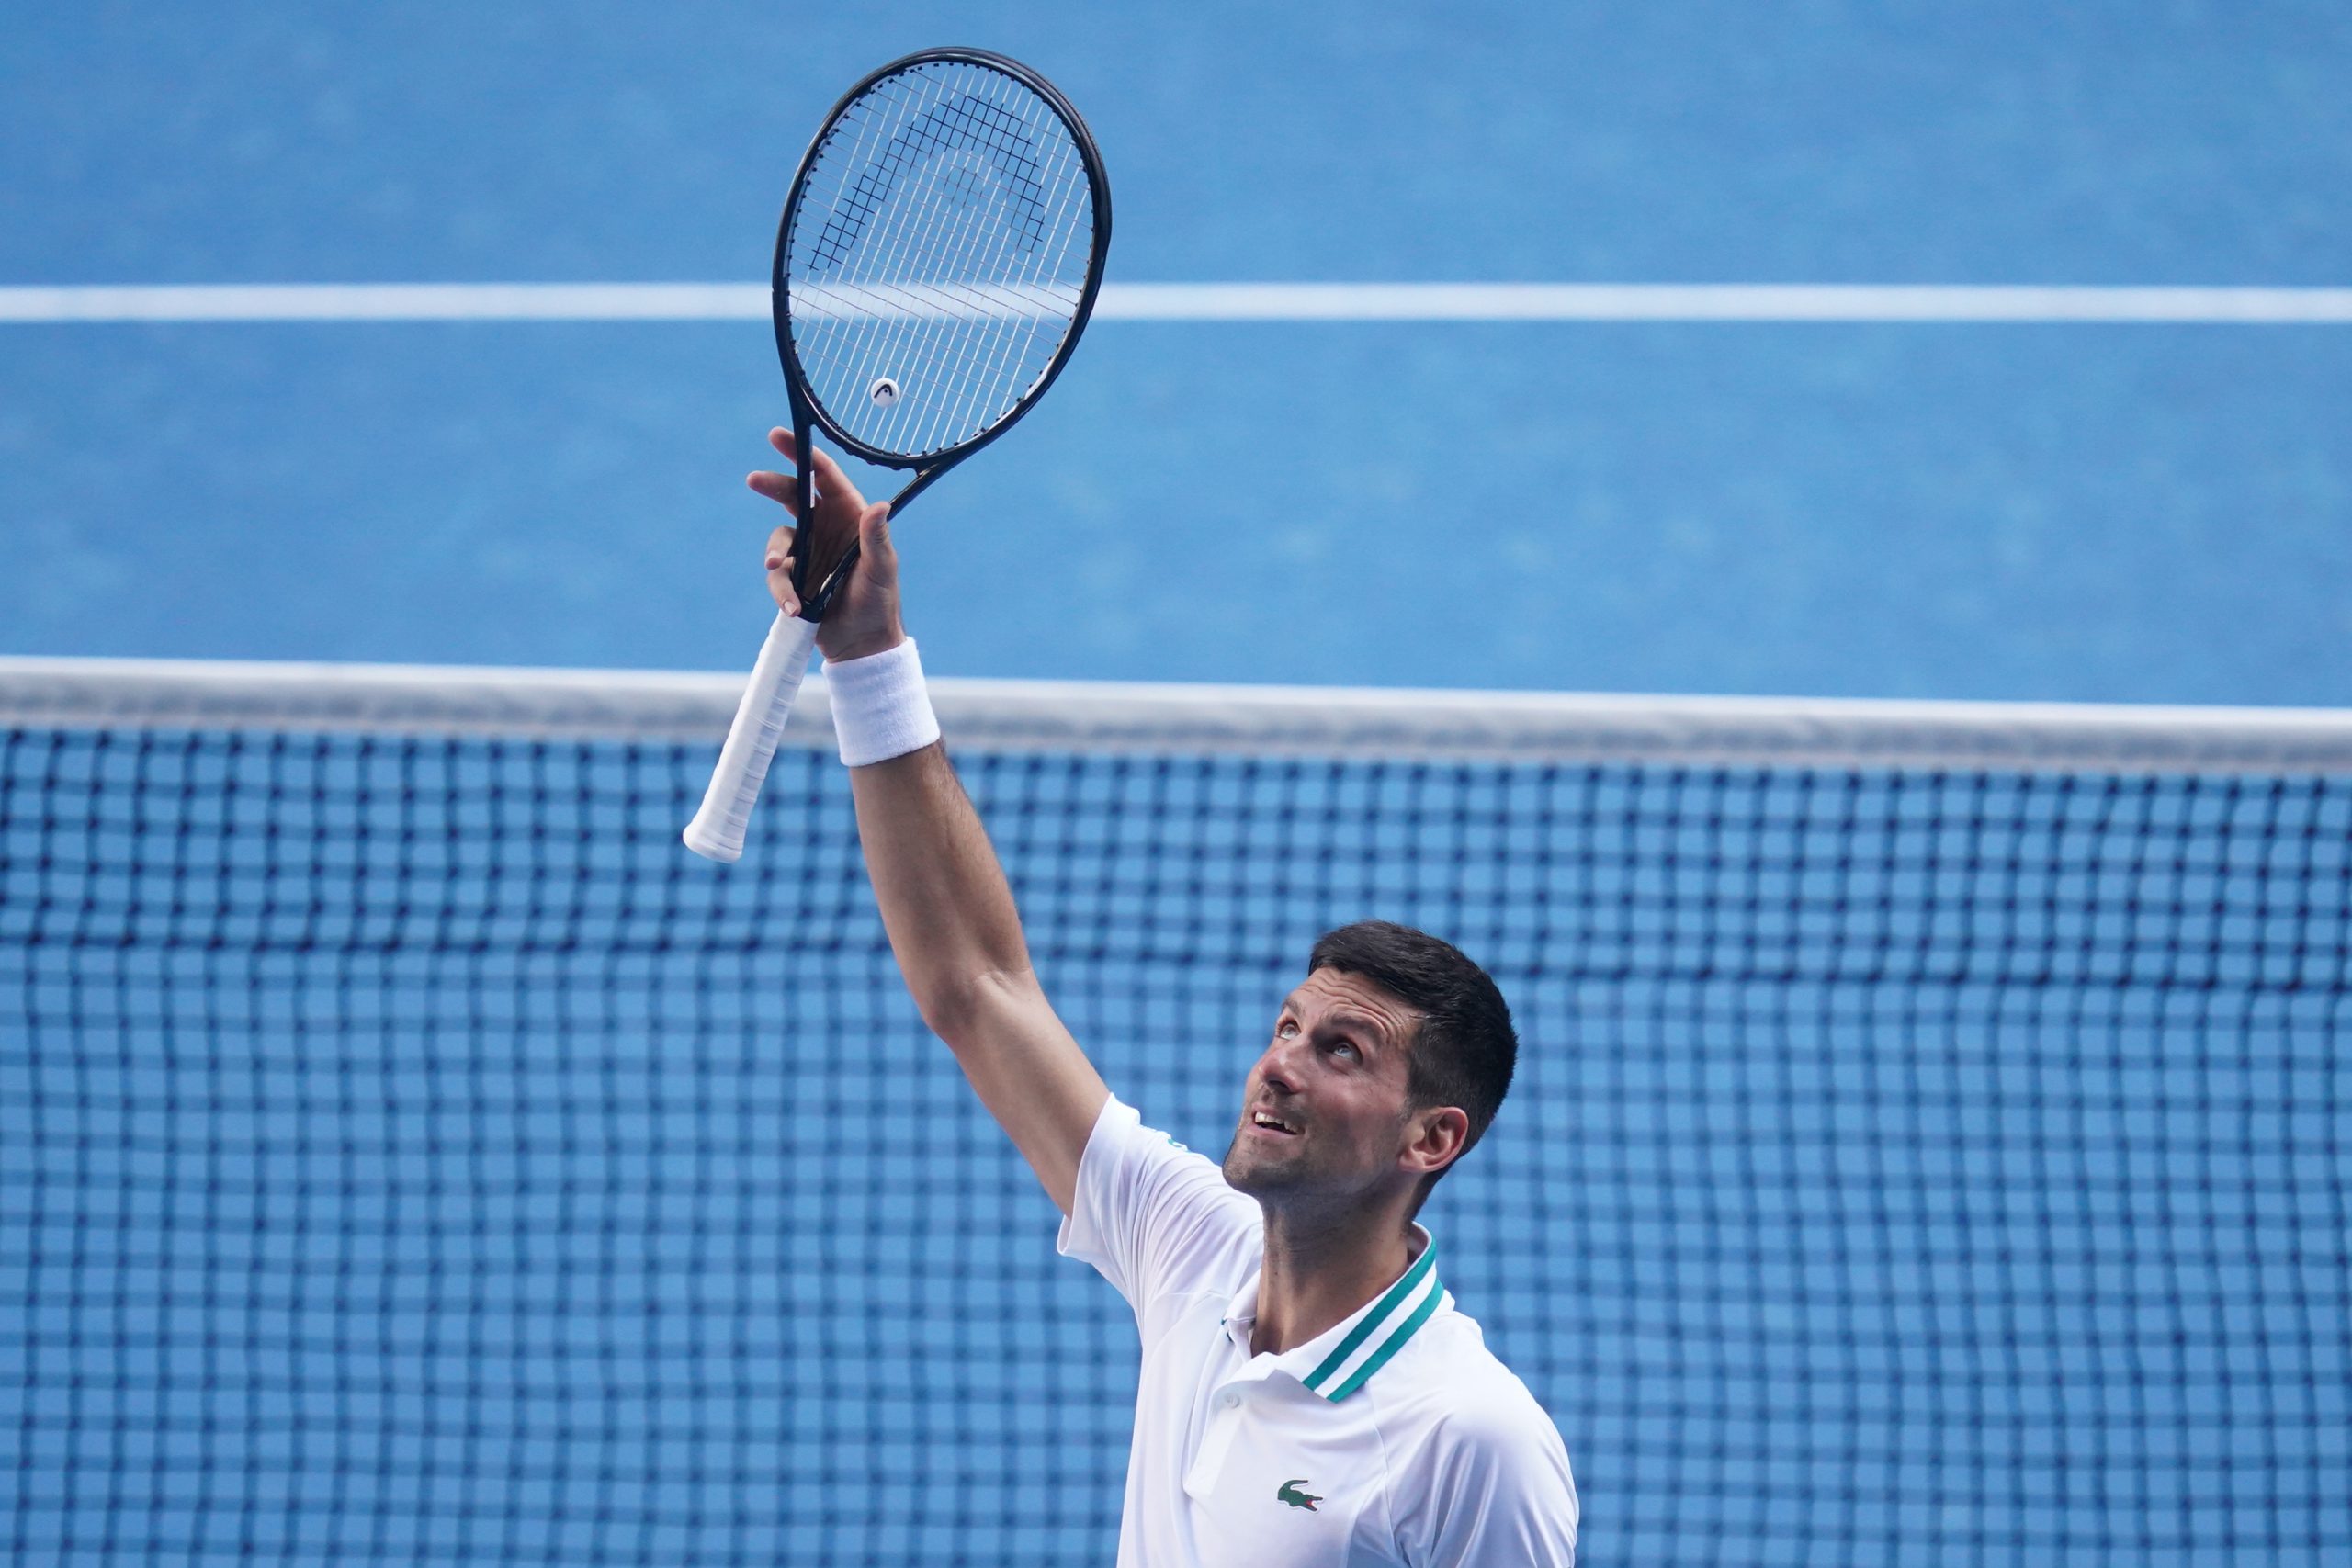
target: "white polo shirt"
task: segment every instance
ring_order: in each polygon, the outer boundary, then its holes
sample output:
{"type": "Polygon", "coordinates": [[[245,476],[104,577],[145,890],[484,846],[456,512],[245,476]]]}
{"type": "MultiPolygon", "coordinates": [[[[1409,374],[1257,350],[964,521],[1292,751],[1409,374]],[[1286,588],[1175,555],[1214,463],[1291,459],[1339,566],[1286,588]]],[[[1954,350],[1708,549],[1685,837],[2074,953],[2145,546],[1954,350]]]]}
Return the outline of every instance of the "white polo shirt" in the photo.
{"type": "Polygon", "coordinates": [[[1080,1161],[1072,1212],[1060,1228],[1059,1250],[1094,1265],[1136,1310],[1143,1359],[1123,1514],[1118,1568],[1570,1568],[1579,1509],[1564,1446],[1552,1421],[1522,1382],[1485,1347],[1480,1330],[1439,1284],[1429,1233],[1415,1225],[1416,1255],[1399,1280],[1329,1331],[1283,1355],[1250,1353],[1262,1252],[1262,1217],[1257,1201],[1227,1186],[1218,1165],[1141,1124],[1138,1113],[1114,1097],[1104,1105],[1080,1161]]]}

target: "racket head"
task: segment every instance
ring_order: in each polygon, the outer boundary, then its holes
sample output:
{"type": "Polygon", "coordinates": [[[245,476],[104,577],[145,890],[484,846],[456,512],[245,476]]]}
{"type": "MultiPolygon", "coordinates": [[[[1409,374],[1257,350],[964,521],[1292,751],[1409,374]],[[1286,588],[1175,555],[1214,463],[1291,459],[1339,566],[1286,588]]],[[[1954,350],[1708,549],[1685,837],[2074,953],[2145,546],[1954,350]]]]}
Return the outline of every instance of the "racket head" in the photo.
{"type": "Polygon", "coordinates": [[[1077,109],[1041,74],[1001,54],[962,47],[922,51],[872,71],[835,105],[798,164],[779,227],[771,283],[777,347],[796,410],[845,451],[869,463],[935,474],[1001,434],[1034,405],[1060,373],[1092,312],[1112,231],[1110,195],[1100,152],[1077,109]]]}

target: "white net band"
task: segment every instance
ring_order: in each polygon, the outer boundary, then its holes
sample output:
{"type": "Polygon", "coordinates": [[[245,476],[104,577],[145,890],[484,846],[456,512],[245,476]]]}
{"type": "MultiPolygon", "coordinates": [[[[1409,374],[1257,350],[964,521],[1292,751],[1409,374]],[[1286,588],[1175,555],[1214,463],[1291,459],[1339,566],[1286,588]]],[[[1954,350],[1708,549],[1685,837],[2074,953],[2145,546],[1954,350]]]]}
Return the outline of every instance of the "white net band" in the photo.
{"type": "MultiPolygon", "coordinates": [[[[934,679],[932,694],[949,745],[1003,750],[1367,757],[2130,773],[2352,773],[2352,712],[2331,710],[1888,701],[971,680],[934,679]]],[[[722,737],[743,684],[741,674],[645,671],[0,658],[0,722],[20,726],[240,729],[710,740],[722,737]]],[[[836,744],[822,676],[811,679],[785,734],[785,745],[829,749],[836,744]]]]}

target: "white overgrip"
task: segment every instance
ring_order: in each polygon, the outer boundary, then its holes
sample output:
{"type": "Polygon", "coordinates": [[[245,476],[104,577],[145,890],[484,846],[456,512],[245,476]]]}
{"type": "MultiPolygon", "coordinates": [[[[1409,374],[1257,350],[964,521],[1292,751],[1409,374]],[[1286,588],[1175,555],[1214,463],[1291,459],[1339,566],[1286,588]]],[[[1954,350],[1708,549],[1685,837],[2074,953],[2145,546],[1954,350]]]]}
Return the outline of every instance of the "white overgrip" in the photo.
{"type": "Polygon", "coordinates": [[[683,833],[684,841],[694,852],[720,863],[733,863],[741,855],[752,815],[794,700],[805,676],[816,638],[816,623],[780,612],[768,633],[732,721],[702,806],[683,833]]]}

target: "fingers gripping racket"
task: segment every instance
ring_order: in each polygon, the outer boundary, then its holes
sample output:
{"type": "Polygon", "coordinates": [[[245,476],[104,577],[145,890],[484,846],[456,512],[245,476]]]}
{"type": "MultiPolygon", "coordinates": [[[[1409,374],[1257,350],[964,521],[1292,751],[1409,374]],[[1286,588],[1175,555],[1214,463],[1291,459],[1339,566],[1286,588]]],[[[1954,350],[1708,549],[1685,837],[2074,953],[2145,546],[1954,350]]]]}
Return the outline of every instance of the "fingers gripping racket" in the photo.
{"type": "Polygon", "coordinates": [[[718,862],[739,859],[762,784],[810,657],[817,627],[856,561],[854,538],[810,590],[815,547],[812,428],[866,462],[913,471],[890,505],[895,513],[949,468],[1001,434],[1044,395],[1077,344],[1098,294],[1112,225],[1108,187],[1097,146],[1074,108],[1044,77],[1007,58],[972,49],[925,50],[873,72],[834,107],[800,162],[780,223],[773,272],[773,319],[796,433],[798,540],[793,550],[793,584],[803,606],[797,616],[779,614],[756,662],[701,807],[683,834],[688,848],[718,862]]]}

